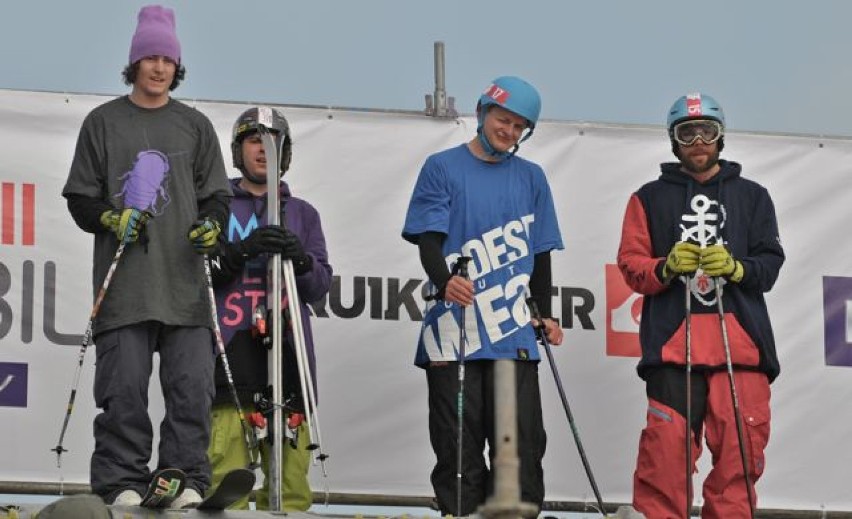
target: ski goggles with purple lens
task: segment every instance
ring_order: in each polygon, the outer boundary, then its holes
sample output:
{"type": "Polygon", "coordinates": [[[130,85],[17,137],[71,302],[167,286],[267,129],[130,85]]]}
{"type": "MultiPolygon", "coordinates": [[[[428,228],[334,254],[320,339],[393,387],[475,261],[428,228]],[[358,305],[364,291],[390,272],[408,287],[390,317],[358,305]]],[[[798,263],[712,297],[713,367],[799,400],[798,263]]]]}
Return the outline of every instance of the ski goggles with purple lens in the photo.
{"type": "Polygon", "coordinates": [[[711,144],[719,140],[723,133],[723,129],[720,123],[714,120],[698,119],[700,120],[686,120],[675,125],[673,129],[673,137],[678,144],[685,146],[689,146],[695,143],[699,138],[706,144],[711,144]]]}

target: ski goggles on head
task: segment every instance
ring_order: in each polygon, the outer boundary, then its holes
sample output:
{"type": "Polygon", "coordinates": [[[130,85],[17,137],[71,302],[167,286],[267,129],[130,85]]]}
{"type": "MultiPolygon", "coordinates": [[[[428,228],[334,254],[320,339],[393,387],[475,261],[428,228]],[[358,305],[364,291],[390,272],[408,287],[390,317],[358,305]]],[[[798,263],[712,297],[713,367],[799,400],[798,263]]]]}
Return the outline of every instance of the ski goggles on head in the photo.
{"type": "Polygon", "coordinates": [[[719,140],[723,133],[723,129],[720,123],[714,120],[701,119],[697,120],[689,120],[681,122],[675,125],[673,129],[673,138],[679,144],[685,146],[689,146],[695,143],[699,138],[706,144],[711,144],[719,140]]]}

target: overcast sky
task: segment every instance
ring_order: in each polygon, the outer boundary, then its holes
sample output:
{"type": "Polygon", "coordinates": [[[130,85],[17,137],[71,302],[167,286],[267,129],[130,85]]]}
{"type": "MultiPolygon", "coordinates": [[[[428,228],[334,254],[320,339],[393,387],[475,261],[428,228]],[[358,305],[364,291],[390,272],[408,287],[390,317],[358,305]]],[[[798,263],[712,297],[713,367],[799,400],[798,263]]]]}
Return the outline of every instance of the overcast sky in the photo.
{"type": "MultiPolygon", "coordinates": [[[[421,110],[434,87],[433,43],[440,40],[446,44],[446,89],[462,113],[472,113],[479,94],[496,75],[520,75],[538,87],[543,97],[542,118],[638,124],[663,124],[668,107],[680,95],[697,89],[712,95],[724,106],[730,129],[852,136],[852,2],[841,0],[725,0],[710,2],[667,0],[301,0],[173,0],[163,4],[175,8],[187,79],[174,93],[178,98],[390,109],[421,110]]],[[[131,0],[21,0],[3,3],[0,28],[0,88],[112,94],[126,93],[120,74],[126,61],[139,7],[152,2],[131,0]]]]}

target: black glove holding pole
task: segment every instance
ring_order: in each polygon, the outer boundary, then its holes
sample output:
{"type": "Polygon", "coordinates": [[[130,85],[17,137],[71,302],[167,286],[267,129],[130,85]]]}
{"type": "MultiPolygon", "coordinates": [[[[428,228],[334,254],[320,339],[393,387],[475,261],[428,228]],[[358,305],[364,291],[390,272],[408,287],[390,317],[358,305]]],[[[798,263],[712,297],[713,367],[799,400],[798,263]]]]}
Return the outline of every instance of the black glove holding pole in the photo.
{"type": "Polygon", "coordinates": [[[241,274],[247,261],[254,259],[263,254],[269,254],[280,253],[283,259],[289,259],[293,262],[295,275],[300,275],[312,270],[313,262],[312,258],[304,252],[301,242],[297,236],[283,227],[275,225],[256,228],[245,238],[241,242],[233,243],[229,242],[223,238],[219,240],[217,248],[212,255],[212,272],[214,287],[222,286],[228,283],[241,274]]]}
{"type": "Polygon", "coordinates": [[[279,226],[267,226],[257,228],[250,233],[247,237],[236,245],[237,249],[245,259],[253,259],[263,253],[273,253],[280,252],[283,248],[285,243],[287,232],[285,229],[279,226]]]}
{"type": "Polygon", "coordinates": [[[288,259],[292,261],[295,275],[302,275],[312,270],[312,258],[305,253],[303,245],[298,236],[284,228],[284,234],[282,246],[280,250],[282,259],[288,259]]]}
{"type": "Polygon", "coordinates": [[[281,226],[275,225],[258,228],[251,232],[248,237],[236,245],[245,259],[252,259],[263,253],[271,254],[280,253],[282,258],[292,260],[295,275],[300,275],[310,271],[312,267],[312,258],[306,254],[300,239],[293,233],[281,226]]]}

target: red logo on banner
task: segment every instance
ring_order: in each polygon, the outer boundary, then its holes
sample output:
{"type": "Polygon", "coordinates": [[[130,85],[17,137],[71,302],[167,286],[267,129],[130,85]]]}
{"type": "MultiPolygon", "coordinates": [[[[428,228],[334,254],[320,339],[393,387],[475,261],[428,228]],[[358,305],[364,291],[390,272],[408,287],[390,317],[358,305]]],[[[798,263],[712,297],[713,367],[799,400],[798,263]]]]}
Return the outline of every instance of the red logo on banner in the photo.
{"type": "Polygon", "coordinates": [[[502,105],[509,99],[510,93],[502,88],[492,83],[483,95],[490,97],[502,105]]]}
{"type": "Polygon", "coordinates": [[[686,103],[687,115],[690,117],[697,117],[702,115],[701,102],[701,98],[700,94],[691,94],[686,96],[686,103]]]}
{"type": "Polygon", "coordinates": [[[16,183],[3,182],[0,188],[0,202],[2,209],[0,213],[0,245],[15,245],[15,238],[16,222],[20,222],[20,245],[34,246],[35,222],[35,184],[20,184],[20,210],[16,212],[16,183]]]}
{"type": "Polygon", "coordinates": [[[625,282],[617,265],[607,263],[605,267],[606,289],[606,350],[608,356],[640,357],[641,349],[639,341],[639,324],[641,316],[642,296],[632,291],[625,282]]]}

